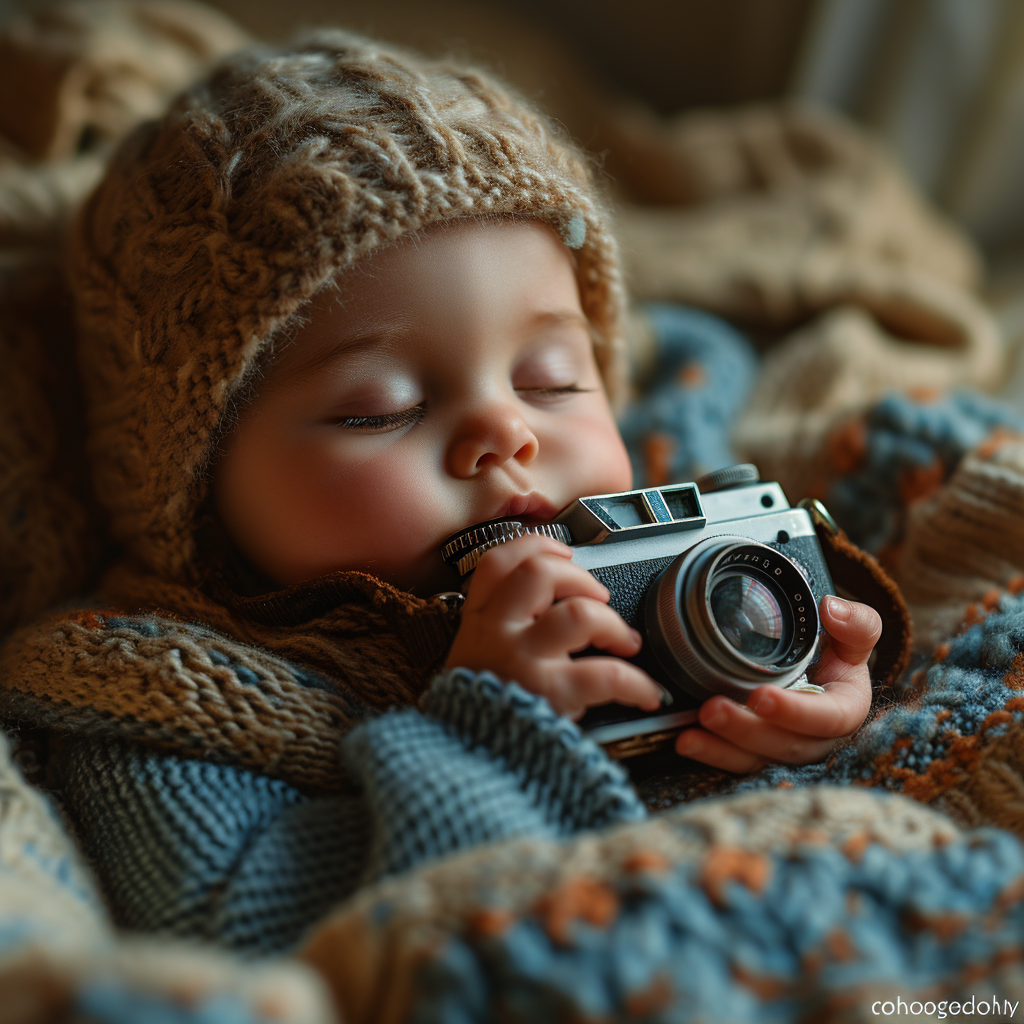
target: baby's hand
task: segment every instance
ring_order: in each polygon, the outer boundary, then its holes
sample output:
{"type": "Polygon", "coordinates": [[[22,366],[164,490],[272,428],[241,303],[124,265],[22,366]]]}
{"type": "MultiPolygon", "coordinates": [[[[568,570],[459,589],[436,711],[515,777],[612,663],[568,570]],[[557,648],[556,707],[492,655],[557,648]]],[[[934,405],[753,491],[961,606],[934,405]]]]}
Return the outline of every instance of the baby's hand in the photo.
{"type": "Polygon", "coordinates": [[[772,761],[803,765],[824,759],[839,739],[855,731],[865,719],[872,699],[867,660],[882,631],[881,619],[873,607],[826,596],[820,606],[822,624],[829,634],[829,642],[818,664],[813,681],[825,688],[824,694],[792,691],[766,684],[753,691],[745,706],[719,695],[706,700],[699,710],[700,727],[685,730],[676,741],[676,751],[684,756],[733,772],[752,772],[772,761]]]}
{"type": "Polygon", "coordinates": [[[638,653],[642,638],[608,605],[609,591],[585,570],[571,563],[572,549],[550,538],[528,536],[497,546],[484,554],[475,571],[463,606],[461,623],[445,666],[490,671],[544,697],[557,712],[578,718],[587,707],[614,701],[652,711],[660,706],[661,691],[644,671],[621,659],[638,653]],[[593,646],[619,657],[590,656],[573,660],[569,655],[593,646]]]}

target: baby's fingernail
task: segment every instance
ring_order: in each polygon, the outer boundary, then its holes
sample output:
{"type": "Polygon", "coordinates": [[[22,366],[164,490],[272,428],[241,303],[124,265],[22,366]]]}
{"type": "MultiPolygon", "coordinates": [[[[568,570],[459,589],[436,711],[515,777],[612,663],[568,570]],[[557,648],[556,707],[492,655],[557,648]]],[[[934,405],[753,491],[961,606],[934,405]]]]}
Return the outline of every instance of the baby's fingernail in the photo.
{"type": "Polygon", "coordinates": [[[635,629],[631,628],[630,630],[631,636],[634,642],[638,647],[642,645],[642,635],[635,629]]]}
{"type": "Polygon", "coordinates": [[[825,597],[827,610],[832,617],[841,621],[848,621],[852,613],[852,606],[848,601],[834,596],[825,597]]]}
{"type": "Polygon", "coordinates": [[[759,715],[769,714],[776,708],[777,704],[775,696],[770,693],[762,693],[760,694],[755,694],[748,703],[748,707],[755,713],[759,715]]]}

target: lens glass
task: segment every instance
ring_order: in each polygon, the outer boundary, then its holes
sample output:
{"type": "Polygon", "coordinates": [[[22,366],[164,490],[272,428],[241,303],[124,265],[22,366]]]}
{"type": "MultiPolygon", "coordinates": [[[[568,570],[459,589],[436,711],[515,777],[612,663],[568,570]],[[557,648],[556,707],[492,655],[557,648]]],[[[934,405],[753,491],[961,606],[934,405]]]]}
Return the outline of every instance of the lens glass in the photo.
{"type": "Polygon", "coordinates": [[[785,632],[784,614],[780,602],[768,585],[756,578],[741,572],[721,576],[714,585],[710,595],[710,608],[719,629],[733,648],[745,657],[758,662],[768,661],[780,650],[785,632]]]}

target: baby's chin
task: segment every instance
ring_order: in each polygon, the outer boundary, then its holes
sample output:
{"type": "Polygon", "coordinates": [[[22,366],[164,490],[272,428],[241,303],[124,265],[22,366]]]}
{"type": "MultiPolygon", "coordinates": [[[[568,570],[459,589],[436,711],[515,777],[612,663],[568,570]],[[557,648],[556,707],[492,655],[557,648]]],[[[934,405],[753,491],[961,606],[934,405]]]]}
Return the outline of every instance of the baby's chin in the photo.
{"type": "Polygon", "coordinates": [[[439,593],[447,593],[460,591],[462,582],[457,572],[445,564],[438,553],[432,553],[423,558],[419,564],[397,572],[374,572],[373,567],[367,567],[366,571],[378,576],[384,581],[401,590],[409,592],[418,597],[427,599],[439,593]]]}

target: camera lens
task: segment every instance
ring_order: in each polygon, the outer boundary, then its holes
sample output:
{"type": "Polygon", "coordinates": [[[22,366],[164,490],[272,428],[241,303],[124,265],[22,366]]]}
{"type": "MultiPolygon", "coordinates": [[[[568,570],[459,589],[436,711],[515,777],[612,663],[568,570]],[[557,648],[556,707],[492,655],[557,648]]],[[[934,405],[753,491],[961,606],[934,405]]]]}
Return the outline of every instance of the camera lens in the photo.
{"type": "Polygon", "coordinates": [[[737,537],[716,537],[699,544],[675,558],[648,590],[646,613],[647,633],[656,654],[674,681],[700,698],[721,691],[743,700],[748,691],[767,682],[786,687],[803,675],[815,652],[820,624],[810,581],[794,561],[765,544],[737,537]]]}
{"type": "Polygon", "coordinates": [[[711,614],[724,637],[739,654],[756,661],[766,662],[775,657],[783,643],[786,625],[782,604],[769,585],[749,575],[734,572],[726,576],[713,585],[709,598],[711,614]]]}

